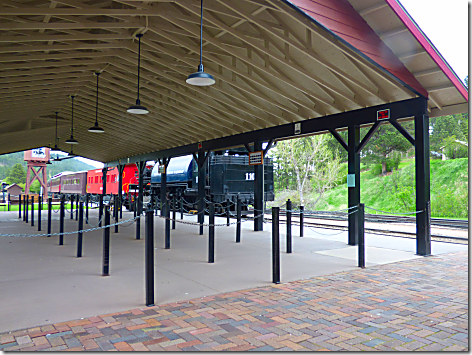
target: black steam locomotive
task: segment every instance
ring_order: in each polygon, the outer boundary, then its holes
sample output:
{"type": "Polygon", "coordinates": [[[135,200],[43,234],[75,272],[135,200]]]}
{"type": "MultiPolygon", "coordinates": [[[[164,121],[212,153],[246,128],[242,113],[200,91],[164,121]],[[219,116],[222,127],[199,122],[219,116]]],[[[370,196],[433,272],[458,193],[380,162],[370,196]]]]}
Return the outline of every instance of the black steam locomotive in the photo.
{"type": "MultiPolygon", "coordinates": [[[[254,203],[254,167],[248,164],[248,155],[241,150],[237,150],[215,153],[211,152],[206,162],[206,179],[205,198],[216,203],[224,204],[228,200],[235,203],[239,196],[244,205],[250,205],[254,203]]],[[[197,200],[198,188],[198,167],[192,155],[172,158],[166,170],[167,178],[166,186],[167,190],[170,195],[182,196],[185,200],[192,204],[197,200]]],[[[264,201],[274,201],[274,196],[273,163],[271,159],[265,157],[264,162],[264,201]]],[[[152,171],[150,180],[151,186],[151,193],[156,196],[160,196],[161,176],[157,164],[152,171]]]]}

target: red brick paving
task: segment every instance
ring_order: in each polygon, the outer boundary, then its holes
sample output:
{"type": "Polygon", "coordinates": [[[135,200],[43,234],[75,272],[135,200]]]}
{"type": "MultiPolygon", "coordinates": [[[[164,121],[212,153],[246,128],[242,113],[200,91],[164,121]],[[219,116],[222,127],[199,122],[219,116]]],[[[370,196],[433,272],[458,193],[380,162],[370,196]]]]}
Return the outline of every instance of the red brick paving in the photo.
{"type": "Polygon", "coordinates": [[[293,350],[326,351],[330,350],[367,351],[378,350],[468,351],[468,253],[456,253],[373,267],[283,284],[245,290],[158,306],[114,313],[0,334],[0,350],[7,351],[67,350],[72,351],[92,350],[145,351],[211,350],[215,351],[280,350],[286,351],[293,350]]]}

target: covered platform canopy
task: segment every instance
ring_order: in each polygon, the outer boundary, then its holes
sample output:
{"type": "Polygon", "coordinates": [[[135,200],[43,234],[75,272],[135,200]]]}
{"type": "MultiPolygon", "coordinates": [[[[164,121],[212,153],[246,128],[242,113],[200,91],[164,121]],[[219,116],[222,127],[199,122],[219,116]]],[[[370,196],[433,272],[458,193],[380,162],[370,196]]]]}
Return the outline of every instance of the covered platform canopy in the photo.
{"type": "MultiPolygon", "coordinates": [[[[137,161],[153,152],[184,154],[197,151],[197,142],[203,142],[203,149],[253,142],[253,134],[228,141],[222,138],[370,107],[421,97],[428,98],[428,115],[433,116],[467,111],[468,94],[462,83],[396,0],[208,0],[204,1],[203,60],[205,71],[215,76],[216,84],[210,87],[195,87],[184,82],[188,75],[196,70],[199,60],[199,32],[200,0],[120,1],[36,0],[2,1],[0,29],[0,154],[44,146],[54,146],[55,132],[54,112],[59,111],[59,148],[69,152],[71,147],[63,143],[70,135],[71,105],[69,95],[75,94],[74,119],[74,137],[80,144],[74,147],[74,154],[109,163],[131,157],[131,161],[137,161]],[[136,99],[138,45],[135,34],[142,34],[141,101],[151,112],[147,115],[132,115],[125,111],[136,99]],[[96,80],[93,73],[101,71],[100,85],[99,123],[106,131],[99,135],[86,131],[95,121],[96,80]],[[219,144],[205,144],[219,138],[219,144]],[[186,145],[185,149],[171,150],[186,145]]],[[[286,135],[293,135],[293,129],[285,129],[286,135]]],[[[339,123],[346,128],[349,121],[339,123]]]]}
{"type": "MultiPolygon", "coordinates": [[[[75,154],[104,162],[109,166],[137,163],[140,171],[140,188],[138,212],[142,211],[142,174],[145,160],[159,160],[166,165],[172,157],[193,154],[199,165],[199,216],[203,219],[205,182],[204,163],[209,151],[244,145],[249,149],[261,151],[264,143],[303,135],[330,132],[348,152],[348,170],[355,182],[349,186],[349,209],[360,204],[360,152],[381,123],[390,122],[415,147],[416,169],[417,250],[420,255],[430,255],[429,117],[468,111],[468,94],[464,85],[402,7],[397,0],[205,0],[203,14],[203,65],[216,81],[213,86],[201,87],[186,84],[187,76],[196,71],[200,57],[200,0],[158,0],[152,1],[110,0],[4,0],[0,9],[0,113],[0,154],[55,144],[55,111],[60,111],[59,148],[66,151],[72,113],[70,95],[76,95],[74,110],[74,137],[80,144],[73,149],[75,154]],[[140,100],[151,111],[146,115],[128,114],[126,109],[135,102],[137,90],[137,36],[142,34],[140,100]],[[100,72],[100,100],[98,119],[106,133],[98,134],[86,131],[95,122],[96,86],[95,72],[100,72]],[[403,119],[415,119],[415,137],[400,125],[403,119]],[[338,129],[348,129],[348,143],[337,133],[338,129]],[[373,126],[361,141],[360,127],[373,126]]],[[[255,169],[255,212],[263,213],[263,168],[258,165],[255,169]]],[[[357,217],[352,213],[349,217],[349,244],[356,245],[360,229],[357,217]]],[[[262,230],[262,217],[256,217],[254,230],[262,230]]],[[[162,175],[161,200],[165,200],[165,174],[162,175]]]]}

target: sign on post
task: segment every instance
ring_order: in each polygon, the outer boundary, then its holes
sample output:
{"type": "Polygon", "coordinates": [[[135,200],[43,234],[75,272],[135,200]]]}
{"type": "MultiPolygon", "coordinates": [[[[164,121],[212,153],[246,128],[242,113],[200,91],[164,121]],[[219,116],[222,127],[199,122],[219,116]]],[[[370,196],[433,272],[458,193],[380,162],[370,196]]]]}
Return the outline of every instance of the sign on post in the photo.
{"type": "Polygon", "coordinates": [[[166,169],[165,165],[159,165],[159,170],[158,170],[160,174],[164,174],[166,173],[166,169]]]}
{"type": "Polygon", "coordinates": [[[263,163],[263,151],[258,151],[254,152],[249,152],[249,165],[262,165],[263,163]]]}

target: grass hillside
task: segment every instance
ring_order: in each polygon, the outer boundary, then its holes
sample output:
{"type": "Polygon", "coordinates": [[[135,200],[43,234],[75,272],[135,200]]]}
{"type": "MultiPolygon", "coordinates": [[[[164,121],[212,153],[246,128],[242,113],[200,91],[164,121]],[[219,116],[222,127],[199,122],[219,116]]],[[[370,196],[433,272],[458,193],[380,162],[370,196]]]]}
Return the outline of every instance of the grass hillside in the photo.
{"type": "MultiPolygon", "coordinates": [[[[361,200],[366,206],[385,211],[399,213],[415,211],[415,171],[414,158],[402,162],[398,170],[385,176],[379,176],[377,167],[361,172],[361,200]]],[[[443,161],[439,160],[431,160],[431,201],[432,217],[463,218],[468,218],[468,158],[443,161]]],[[[308,202],[306,208],[320,210],[337,210],[347,208],[348,191],[345,183],[326,192],[315,207],[308,202]]],[[[297,191],[283,191],[278,194],[274,205],[282,205],[283,201],[290,197],[298,205],[297,191]]],[[[308,193],[305,201],[313,201],[318,197],[308,193]]],[[[368,214],[374,212],[367,209],[368,214]]]]}

